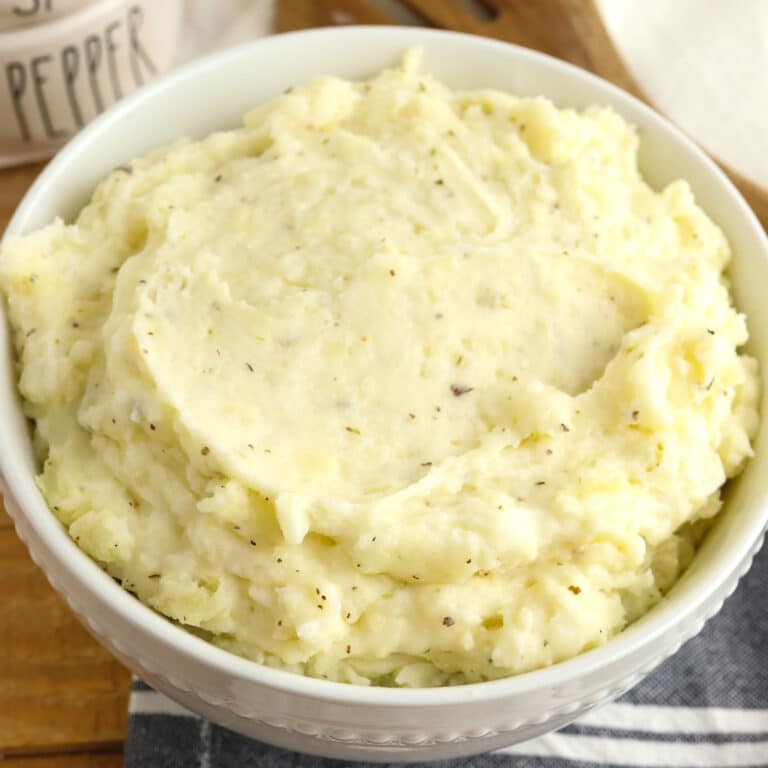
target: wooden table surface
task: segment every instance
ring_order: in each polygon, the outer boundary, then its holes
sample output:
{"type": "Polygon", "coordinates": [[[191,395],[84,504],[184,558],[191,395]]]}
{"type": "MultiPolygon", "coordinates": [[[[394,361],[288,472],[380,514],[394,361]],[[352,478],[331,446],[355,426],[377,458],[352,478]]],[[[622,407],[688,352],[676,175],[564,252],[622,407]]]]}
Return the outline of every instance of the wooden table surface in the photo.
{"type": "MultiPolygon", "coordinates": [[[[130,673],[84,630],[29,557],[25,547],[16,537],[10,517],[0,507],[0,674],[0,768],[120,768],[127,721],[127,705],[130,687],[130,673]]],[[[43,166],[39,164],[0,171],[0,233],[4,230],[8,220],[23,195],[43,166]]]]}

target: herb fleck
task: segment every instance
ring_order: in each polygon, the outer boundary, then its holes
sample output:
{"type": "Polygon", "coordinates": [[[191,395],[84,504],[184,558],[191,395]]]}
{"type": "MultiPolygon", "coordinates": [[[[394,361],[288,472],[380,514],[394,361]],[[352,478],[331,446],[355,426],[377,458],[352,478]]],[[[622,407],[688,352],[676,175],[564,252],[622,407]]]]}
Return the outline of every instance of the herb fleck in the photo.
{"type": "Polygon", "coordinates": [[[204,456],[208,455],[210,452],[210,450],[208,446],[203,446],[201,449],[201,454],[204,456]]]}
{"type": "Polygon", "coordinates": [[[460,397],[467,394],[472,391],[475,387],[468,387],[463,384],[451,384],[451,391],[454,397],[460,397]]]}
{"type": "Polygon", "coordinates": [[[442,622],[443,626],[450,627],[454,625],[455,624],[455,620],[451,617],[449,616],[445,616],[442,620],[442,622]]]}
{"type": "Polygon", "coordinates": [[[360,430],[346,425],[345,430],[348,432],[356,435],[360,435],[360,430]]]}
{"type": "Polygon", "coordinates": [[[579,586],[573,585],[568,585],[568,590],[575,595],[577,595],[581,593],[581,589],[579,586]]]}

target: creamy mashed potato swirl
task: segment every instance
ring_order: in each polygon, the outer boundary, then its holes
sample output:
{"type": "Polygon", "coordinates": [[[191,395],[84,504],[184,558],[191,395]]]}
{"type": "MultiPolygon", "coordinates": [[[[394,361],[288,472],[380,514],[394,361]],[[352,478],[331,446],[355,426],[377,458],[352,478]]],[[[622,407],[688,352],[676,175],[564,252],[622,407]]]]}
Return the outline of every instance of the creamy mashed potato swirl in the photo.
{"type": "Polygon", "coordinates": [[[249,112],[242,128],[162,148],[109,175],[72,225],[61,221],[3,244],[0,270],[20,362],[20,387],[43,462],[38,485],[77,544],[148,605],[223,647],[269,665],[350,683],[428,686],[497,678],[551,664],[603,643],[655,604],[687,565],[706,522],[720,510],[720,489],[748,458],[757,423],[757,365],[737,350],[748,338],[744,319],[732,306],[723,272],[730,257],[728,243],[681,180],[656,193],[637,173],[637,133],[610,109],[560,110],[547,101],[492,91],[453,92],[422,71],[413,53],[400,66],[359,84],[323,76],[249,112]]]}

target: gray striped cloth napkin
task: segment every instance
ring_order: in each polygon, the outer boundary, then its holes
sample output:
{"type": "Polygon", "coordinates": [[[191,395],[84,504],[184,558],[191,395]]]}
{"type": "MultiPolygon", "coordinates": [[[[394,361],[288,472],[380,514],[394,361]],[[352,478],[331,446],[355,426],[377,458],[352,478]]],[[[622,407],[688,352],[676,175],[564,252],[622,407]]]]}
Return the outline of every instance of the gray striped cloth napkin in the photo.
{"type": "MultiPolygon", "coordinates": [[[[487,755],[425,764],[434,768],[588,768],[630,766],[645,768],[768,768],[768,544],[719,614],[707,624],[702,632],[622,698],[597,710],[555,733],[487,755]]],[[[138,681],[131,695],[129,732],[125,748],[125,768],[342,768],[356,764],[307,756],[255,742],[197,717],[138,681]]]]}

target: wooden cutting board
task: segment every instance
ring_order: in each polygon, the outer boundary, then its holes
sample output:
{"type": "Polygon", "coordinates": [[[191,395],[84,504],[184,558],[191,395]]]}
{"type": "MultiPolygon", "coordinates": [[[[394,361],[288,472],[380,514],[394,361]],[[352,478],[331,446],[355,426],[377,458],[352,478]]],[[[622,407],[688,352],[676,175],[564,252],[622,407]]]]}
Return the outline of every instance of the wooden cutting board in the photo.
{"type": "MultiPolygon", "coordinates": [[[[50,587],[14,533],[10,519],[0,507],[0,737],[0,768],[119,768],[126,725],[130,674],[89,636],[50,587]]],[[[456,0],[408,0],[410,7],[420,13],[425,23],[492,36],[548,51],[587,68],[638,94],[639,90],[617,56],[588,0],[499,0],[483,18],[471,14],[456,0]]],[[[365,0],[287,0],[278,3],[277,20],[281,30],[344,23],[391,23],[394,19],[365,0]]],[[[15,207],[42,168],[39,164],[0,171],[0,232],[4,229],[15,207]]],[[[768,224],[768,203],[762,190],[746,196],[768,224]]]]}

